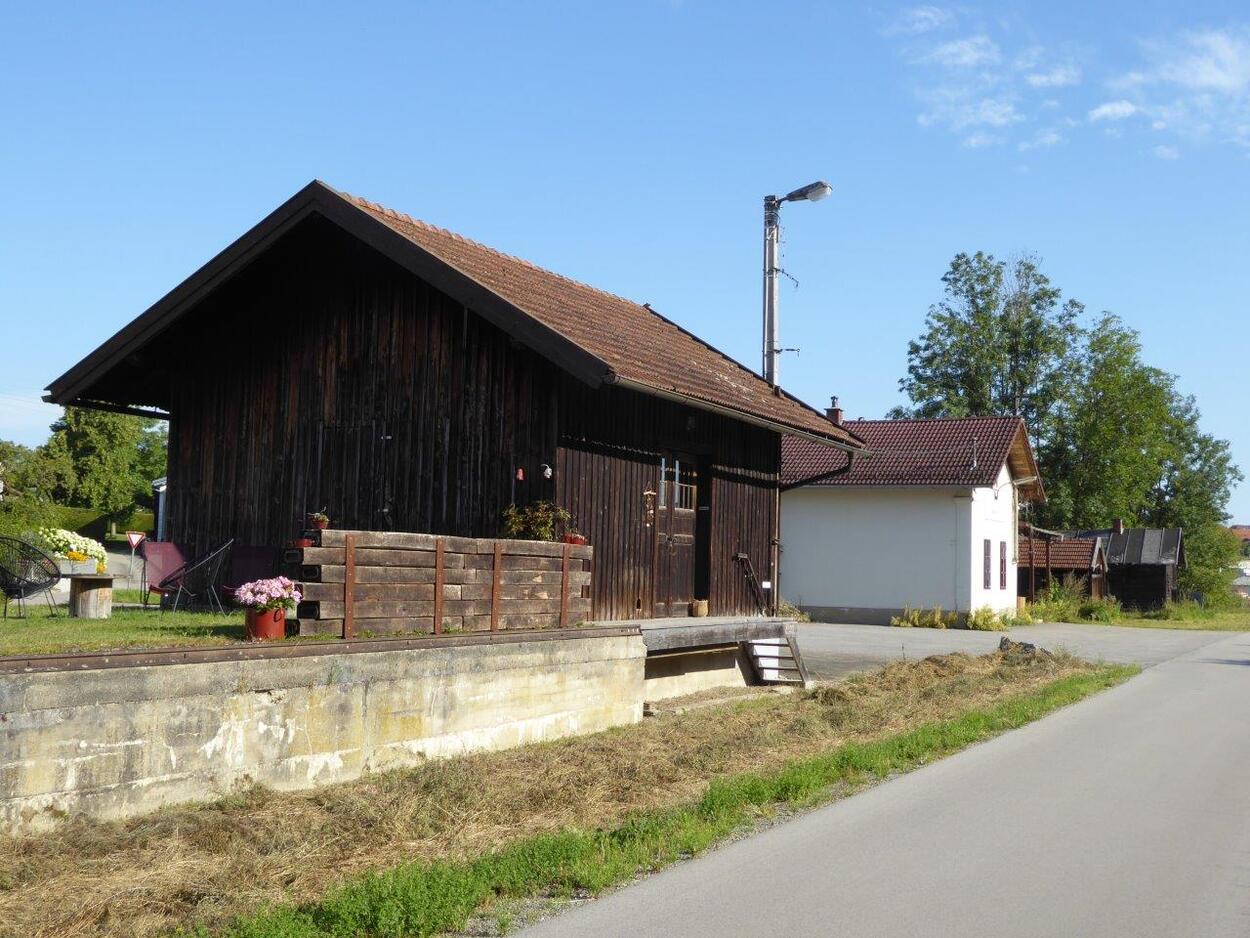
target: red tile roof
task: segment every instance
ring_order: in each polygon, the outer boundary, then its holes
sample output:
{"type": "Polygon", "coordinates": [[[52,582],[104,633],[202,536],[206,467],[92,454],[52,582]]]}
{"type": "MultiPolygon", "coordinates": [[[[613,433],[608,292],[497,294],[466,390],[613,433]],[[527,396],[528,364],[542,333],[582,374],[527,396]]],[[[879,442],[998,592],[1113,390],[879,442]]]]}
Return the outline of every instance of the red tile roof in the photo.
{"type": "Polygon", "coordinates": [[[620,378],[744,413],[757,415],[777,423],[854,445],[856,437],[798,399],[769,386],[761,377],[650,308],[557,274],[444,229],[439,228],[357,196],[339,193],[359,208],[523,312],[601,360],[620,378]]]}
{"type": "Polygon", "coordinates": [[[616,383],[647,394],[679,400],[785,432],[801,433],[842,446],[860,446],[851,432],[830,422],[825,415],[781,390],[650,308],[593,288],[367,200],[339,192],[316,179],[50,385],[45,399],[64,404],[121,406],[130,412],[163,417],[157,409],[168,404],[155,400],[128,375],[109,385],[109,374],[131,362],[148,343],[195,307],[201,298],[249,262],[292,225],[309,214],[321,214],[421,276],[442,281],[436,284],[591,386],[616,383]]]}
{"type": "Polygon", "coordinates": [[[1088,571],[1093,567],[1100,541],[1092,538],[1076,538],[1049,541],[1039,538],[1022,537],[1019,542],[1018,561],[1020,566],[1042,568],[1047,566],[1047,542],[1050,550],[1049,565],[1053,568],[1088,571]]]}
{"type": "MultiPolygon", "coordinates": [[[[1015,479],[1039,475],[1021,417],[974,417],[906,420],[853,420],[842,425],[865,443],[867,454],[856,457],[848,473],[809,484],[824,486],[936,486],[971,487],[993,486],[1003,465],[1010,463],[1015,479]]],[[[783,484],[791,484],[845,465],[847,456],[802,440],[783,438],[783,484]]],[[[1039,482],[1021,486],[1022,498],[1044,498],[1039,482]]]]}

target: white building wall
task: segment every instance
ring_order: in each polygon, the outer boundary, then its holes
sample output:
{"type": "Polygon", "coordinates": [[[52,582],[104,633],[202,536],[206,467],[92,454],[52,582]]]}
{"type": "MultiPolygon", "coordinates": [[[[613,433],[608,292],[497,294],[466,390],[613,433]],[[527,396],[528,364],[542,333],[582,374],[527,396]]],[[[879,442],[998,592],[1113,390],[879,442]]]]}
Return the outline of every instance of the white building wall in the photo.
{"type": "Polygon", "coordinates": [[[885,621],[904,607],[967,611],[971,599],[971,499],[967,490],[908,488],[823,488],[814,486],[792,490],[781,495],[781,596],[821,617],[855,621],[885,621]]]}
{"type": "Polygon", "coordinates": [[[1015,608],[1017,589],[1017,514],[1014,488],[1008,471],[1005,466],[1000,472],[995,488],[980,488],[973,490],[970,516],[971,520],[971,608],[989,607],[997,611],[1009,610],[1015,608]],[[984,543],[987,539],[990,543],[990,588],[984,588],[984,543]],[[1000,578],[1000,552],[1005,548],[1007,560],[1005,584],[1000,578]]]}
{"type": "Polygon", "coordinates": [[[781,501],[781,543],[780,588],[782,597],[821,618],[845,621],[885,622],[905,607],[966,612],[986,605],[998,611],[1015,608],[1017,583],[1016,503],[1008,469],[1002,468],[996,486],[965,490],[920,488],[841,488],[812,486],[783,493],[781,501]],[[984,588],[984,541],[990,541],[990,588],[984,588]],[[1000,577],[1000,553],[1004,544],[1007,558],[1006,581],[1000,577]]]}

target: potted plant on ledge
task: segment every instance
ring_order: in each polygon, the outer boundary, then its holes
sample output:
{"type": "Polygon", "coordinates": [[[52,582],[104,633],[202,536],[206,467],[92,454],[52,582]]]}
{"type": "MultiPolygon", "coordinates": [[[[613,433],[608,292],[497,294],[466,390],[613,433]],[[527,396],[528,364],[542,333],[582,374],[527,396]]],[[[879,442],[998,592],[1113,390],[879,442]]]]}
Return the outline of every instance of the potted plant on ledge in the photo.
{"type": "Polygon", "coordinates": [[[309,513],[307,517],[309,525],[312,529],[319,530],[324,530],[328,528],[330,521],[329,516],[323,511],[309,513]]]}
{"type": "Polygon", "coordinates": [[[521,507],[510,505],[503,512],[501,529],[504,537],[552,542],[561,541],[573,544],[587,544],[587,539],[577,531],[571,514],[568,510],[549,501],[540,500],[521,507]]]}
{"type": "Polygon", "coordinates": [[[297,585],[285,576],[256,580],[244,584],[235,591],[235,600],[246,608],[246,634],[249,641],[279,640],[285,638],[287,612],[295,610],[302,597],[297,585]]]}

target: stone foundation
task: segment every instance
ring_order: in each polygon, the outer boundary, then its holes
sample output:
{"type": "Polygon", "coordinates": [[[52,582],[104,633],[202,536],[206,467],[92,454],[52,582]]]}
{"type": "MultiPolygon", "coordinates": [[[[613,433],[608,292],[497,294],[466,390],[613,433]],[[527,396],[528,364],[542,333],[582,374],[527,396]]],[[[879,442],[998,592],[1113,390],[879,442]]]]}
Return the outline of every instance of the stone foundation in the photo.
{"type": "Polygon", "coordinates": [[[303,789],[436,758],[593,732],[642,719],[645,646],[637,634],[597,635],[589,629],[583,636],[516,640],[350,654],[333,652],[241,660],[0,674],[0,826],[10,830],[37,829],[70,812],[108,819],[144,813],[162,805],[218,797],[253,782],[277,789],[303,789]]]}

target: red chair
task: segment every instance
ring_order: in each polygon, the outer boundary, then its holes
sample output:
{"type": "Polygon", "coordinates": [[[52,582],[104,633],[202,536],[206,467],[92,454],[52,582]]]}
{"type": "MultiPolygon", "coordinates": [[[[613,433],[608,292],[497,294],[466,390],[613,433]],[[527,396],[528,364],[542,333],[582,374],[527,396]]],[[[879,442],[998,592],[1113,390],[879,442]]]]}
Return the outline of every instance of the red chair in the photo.
{"type": "Polygon", "coordinates": [[[160,542],[146,540],[139,546],[139,552],[144,561],[143,576],[143,602],[145,606],[149,604],[149,598],[152,593],[162,596],[172,591],[161,586],[168,576],[184,566],[190,558],[184,548],[172,542],[160,542]]]}

